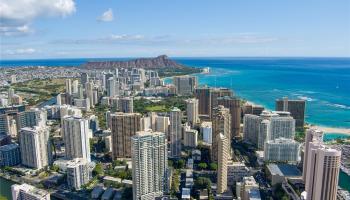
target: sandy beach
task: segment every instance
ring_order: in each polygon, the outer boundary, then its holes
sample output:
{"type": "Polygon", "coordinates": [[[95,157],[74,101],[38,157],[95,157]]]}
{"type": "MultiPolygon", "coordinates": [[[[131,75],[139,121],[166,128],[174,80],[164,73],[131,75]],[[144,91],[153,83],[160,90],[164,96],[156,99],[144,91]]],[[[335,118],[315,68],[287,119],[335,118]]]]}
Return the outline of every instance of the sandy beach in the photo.
{"type": "MultiPolygon", "coordinates": [[[[342,128],[328,127],[316,125],[309,125],[309,128],[315,128],[319,130],[324,132],[325,133],[334,133],[345,134],[350,136],[350,129],[346,128],[342,128]]],[[[250,101],[249,101],[247,99],[246,103],[248,104],[255,105],[259,105],[255,103],[254,102],[250,101]]],[[[269,111],[269,109],[265,109],[268,111],[269,111]]]]}
{"type": "Polygon", "coordinates": [[[311,125],[310,128],[315,128],[322,131],[326,133],[336,133],[345,134],[350,136],[350,129],[344,128],[339,128],[327,127],[323,126],[311,125]]]}

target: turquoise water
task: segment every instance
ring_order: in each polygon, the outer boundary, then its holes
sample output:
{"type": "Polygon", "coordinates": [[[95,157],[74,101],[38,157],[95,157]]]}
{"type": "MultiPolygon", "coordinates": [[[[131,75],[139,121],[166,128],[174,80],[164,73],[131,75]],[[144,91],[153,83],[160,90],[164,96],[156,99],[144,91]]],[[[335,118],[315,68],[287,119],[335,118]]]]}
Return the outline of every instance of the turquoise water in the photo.
{"type": "Polygon", "coordinates": [[[303,99],[307,100],[306,120],[310,123],[333,127],[339,127],[350,128],[350,59],[290,59],[231,59],[184,59],[179,61],[185,64],[193,66],[206,66],[211,67],[211,73],[198,75],[200,84],[205,84],[211,86],[217,86],[228,87],[234,90],[237,95],[273,110],[275,105],[275,99],[287,96],[292,99],[303,99]]]}
{"type": "MultiPolygon", "coordinates": [[[[306,121],[313,124],[334,127],[350,128],[350,58],[175,58],[175,60],[186,65],[196,67],[211,67],[211,74],[198,74],[200,84],[204,84],[217,87],[228,87],[234,90],[237,95],[243,98],[262,105],[271,110],[274,110],[275,99],[287,96],[292,99],[307,99],[306,121]]],[[[78,66],[89,60],[111,60],[110,58],[104,59],[78,58],[80,59],[60,59],[34,60],[0,61],[0,67],[32,65],[35,66],[41,65],[48,66],[78,66]]],[[[350,191],[350,177],[341,172],[339,185],[350,191]]],[[[334,139],[345,136],[337,133],[330,133],[325,136],[326,140],[334,139]]],[[[121,59],[112,58],[115,60],[125,60],[125,58],[121,59]]]]}
{"type": "MultiPolygon", "coordinates": [[[[273,110],[275,99],[287,96],[294,99],[303,99],[307,100],[306,120],[310,123],[333,127],[337,127],[350,128],[350,58],[173,58],[177,61],[186,65],[196,67],[210,67],[212,71],[209,75],[202,74],[198,75],[200,79],[200,83],[215,86],[229,87],[233,89],[237,95],[273,110]]],[[[128,58],[77,58],[73,59],[57,59],[35,60],[0,60],[0,67],[15,66],[78,66],[90,60],[124,60],[128,58]]]]}
{"type": "Polygon", "coordinates": [[[340,170],[339,181],[339,186],[344,189],[350,192],[350,176],[348,175],[344,172],[340,170]]]}
{"type": "Polygon", "coordinates": [[[339,139],[350,139],[350,135],[338,133],[326,133],[325,135],[324,133],[324,138],[323,138],[325,142],[334,140],[339,139]]]}

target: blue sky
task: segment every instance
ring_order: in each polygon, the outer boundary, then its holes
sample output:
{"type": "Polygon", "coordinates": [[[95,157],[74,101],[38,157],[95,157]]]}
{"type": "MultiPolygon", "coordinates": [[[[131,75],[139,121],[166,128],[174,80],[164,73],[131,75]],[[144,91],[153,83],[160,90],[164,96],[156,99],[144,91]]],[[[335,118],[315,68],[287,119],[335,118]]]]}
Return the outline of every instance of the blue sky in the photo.
{"type": "Polygon", "coordinates": [[[101,57],[124,57],[155,56],[162,54],[166,54],[170,56],[194,57],[211,56],[265,56],[350,57],[350,0],[292,0],[288,1],[274,0],[222,0],[218,1],[210,0],[176,0],[172,1],[156,0],[123,1],[115,0],[34,0],[30,2],[23,0],[0,0],[0,9],[1,59],[56,58],[101,57]]]}

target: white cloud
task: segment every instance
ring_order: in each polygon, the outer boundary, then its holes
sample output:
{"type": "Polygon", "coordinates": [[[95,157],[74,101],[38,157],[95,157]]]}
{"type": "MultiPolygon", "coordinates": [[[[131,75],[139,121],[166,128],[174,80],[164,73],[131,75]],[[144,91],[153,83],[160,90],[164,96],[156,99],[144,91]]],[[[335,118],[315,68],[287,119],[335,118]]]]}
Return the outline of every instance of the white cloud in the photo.
{"type": "Polygon", "coordinates": [[[22,54],[20,55],[27,54],[32,54],[37,52],[35,49],[31,48],[26,48],[22,49],[8,50],[7,49],[6,54],[11,55],[22,54]]]}
{"type": "Polygon", "coordinates": [[[15,35],[19,35],[32,32],[29,26],[30,23],[37,18],[42,16],[47,17],[52,17],[57,16],[64,17],[74,13],[76,9],[74,0],[0,0],[0,35],[11,36],[15,35]]]}
{"type": "Polygon", "coordinates": [[[143,35],[129,35],[125,34],[121,35],[112,34],[110,37],[111,40],[141,40],[145,38],[143,35]]]}
{"type": "Polygon", "coordinates": [[[108,10],[104,12],[101,16],[97,18],[99,21],[108,22],[110,22],[114,20],[113,10],[110,8],[108,10]]]}
{"type": "Polygon", "coordinates": [[[29,25],[15,26],[1,26],[0,24],[0,35],[7,36],[18,36],[30,34],[34,32],[35,31],[31,29],[29,25]]]}
{"type": "Polygon", "coordinates": [[[71,44],[80,45],[95,44],[112,45],[116,44],[135,45],[144,45],[142,46],[151,45],[149,46],[159,45],[159,46],[163,45],[191,46],[212,46],[225,47],[241,45],[242,46],[248,46],[264,44],[273,44],[285,39],[277,37],[259,34],[237,34],[221,36],[209,36],[193,38],[181,38],[171,35],[147,36],[139,34],[112,34],[105,37],[96,38],[74,39],[64,39],[52,41],[51,43],[56,44],[71,44]]]}

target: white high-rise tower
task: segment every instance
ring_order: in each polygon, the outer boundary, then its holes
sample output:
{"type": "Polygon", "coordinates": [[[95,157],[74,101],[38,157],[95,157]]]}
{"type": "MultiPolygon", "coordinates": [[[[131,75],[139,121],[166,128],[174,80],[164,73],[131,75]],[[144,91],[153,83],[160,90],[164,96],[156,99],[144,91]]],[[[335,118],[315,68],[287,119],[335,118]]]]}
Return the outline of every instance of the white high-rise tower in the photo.
{"type": "Polygon", "coordinates": [[[64,129],[63,134],[64,132],[63,139],[64,137],[65,147],[66,157],[69,159],[79,158],[83,158],[87,160],[87,161],[91,161],[90,154],[89,135],[92,133],[90,133],[88,120],[80,117],[74,116],[66,116],[63,120],[62,129],[64,129]]]}
{"type": "Polygon", "coordinates": [[[133,192],[133,200],[153,199],[162,195],[165,189],[166,185],[167,157],[167,149],[166,134],[159,132],[146,132],[142,131],[136,133],[136,135],[132,137],[131,141],[132,153],[132,162],[133,192]]]}

